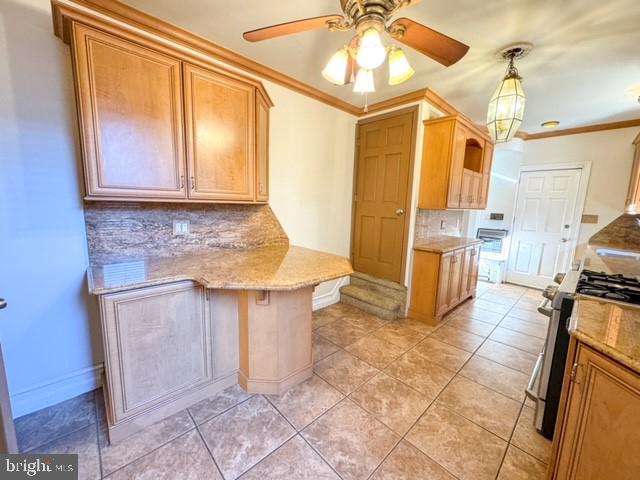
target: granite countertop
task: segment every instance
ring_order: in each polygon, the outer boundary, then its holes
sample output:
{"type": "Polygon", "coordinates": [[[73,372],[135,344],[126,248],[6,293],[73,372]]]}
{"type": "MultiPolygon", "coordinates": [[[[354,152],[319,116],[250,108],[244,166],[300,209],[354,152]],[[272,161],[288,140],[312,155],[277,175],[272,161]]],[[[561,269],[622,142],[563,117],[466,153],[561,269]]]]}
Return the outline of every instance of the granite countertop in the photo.
{"type": "Polygon", "coordinates": [[[215,249],[169,257],[116,258],[92,265],[87,272],[90,293],[97,295],[184,280],[191,280],[213,289],[262,290],[294,290],[318,284],[322,282],[349,275],[353,272],[349,259],[340,256],[299,247],[286,245],[279,245],[238,250],[228,249],[215,249]]]}
{"type": "Polygon", "coordinates": [[[418,242],[414,245],[414,250],[438,253],[447,253],[454,250],[468,246],[482,243],[482,240],[475,238],[458,237],[441,235],[442,236],[436,236],[425,239],[418,242]]]}
{"type": "Polygon", "coordinates": [[[602,300],[597,298],[578,295],[575,302],[568,331],[579,340],[594,349],[610,357],[629,368],[640,373],[640,307],[627,304],[602,300]]]}

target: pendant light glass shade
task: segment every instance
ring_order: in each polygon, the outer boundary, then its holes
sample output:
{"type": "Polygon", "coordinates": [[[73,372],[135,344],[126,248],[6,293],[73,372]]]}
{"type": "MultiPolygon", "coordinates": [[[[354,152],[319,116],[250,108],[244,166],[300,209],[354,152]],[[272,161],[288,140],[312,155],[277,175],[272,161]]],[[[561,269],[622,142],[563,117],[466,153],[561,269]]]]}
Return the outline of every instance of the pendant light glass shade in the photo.
{"type": "Polygon", "coordinates": [[[382,43],[379,32],[373,27],[366,30],[361,36],[356,57],[356,62],[358,63],[359,67],[370,70],[379,67],[384,62],[386,55],[386,50],[382,43]]]}
{"type": "Polygon", "coordinates": [[[525,94],[520,83],[521,78],[518,73],[513,64],[513,58],[511,58],[509,67],[507,73],[502,82],[498,87],[495,92],[489,103],[487,115],[487,127],[493,140],[498,143],[507,142],[511,140],[519,129],[523,119],[525,104],[525,94]]]}
{"type": "Polygon", "coordinates": [[[375,91],[374,78],[372,70],[360,68],[357,73],[354,86],[353,91],[357,93],[370,93],[375,91]]]}
{"type": "Polygon", "coordinates": [[[389,85],[397,85],[407,80],[413,76],[415,72],[409,63],[404,53],[400,48],[392,47],[389,53],[389,85]]]}
{"type": "Polygon", "coordinates": [[[344,48],[336,52],[331,58],[325,67],[322,72],[323,77],[330,82],[336,85],[344,85],[347,80],[347,71],[349,59],[349,54],[346,48],[344,48]]]}

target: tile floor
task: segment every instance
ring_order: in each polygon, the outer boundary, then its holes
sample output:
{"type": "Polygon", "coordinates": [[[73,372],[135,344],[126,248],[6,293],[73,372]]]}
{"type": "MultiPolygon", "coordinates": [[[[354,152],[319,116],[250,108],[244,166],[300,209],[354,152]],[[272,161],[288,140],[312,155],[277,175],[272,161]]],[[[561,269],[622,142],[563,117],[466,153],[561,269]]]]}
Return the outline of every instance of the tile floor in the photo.
{"type": "Polygon", "coordinates": [[[80,454],[80,479],[348,479],[491,479],[506,480],[543,479],[551,443],[539,435],[532,426],[533,409],[523,393],[545,333],[546,319],[535,311],[541,293],[515,286],[480,284],[477,298],[458,307],[436,328],[409,319],[387,322],[342,303],[314,312],[313,348],[316,375],[280,396],[246,394],[237,386],[160,422],[113,446],[106,441],[103,401],[99,390],[15,420],[21,451],[80,454]]]}

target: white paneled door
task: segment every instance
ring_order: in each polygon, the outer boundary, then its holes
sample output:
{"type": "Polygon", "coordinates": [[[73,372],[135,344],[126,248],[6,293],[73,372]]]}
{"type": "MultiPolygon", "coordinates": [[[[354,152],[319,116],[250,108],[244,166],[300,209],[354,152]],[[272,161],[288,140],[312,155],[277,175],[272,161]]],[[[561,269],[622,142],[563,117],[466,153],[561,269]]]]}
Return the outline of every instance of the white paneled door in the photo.
{"type": "Polygon", "coordinates": [[[555,274],[559,272],[566,272],[570,266],[572,252],[578,232],[576,213],[582,169],[523,171],[520,176],[506,281],[529,286],[543,288],[550,284],[555,274]]]}

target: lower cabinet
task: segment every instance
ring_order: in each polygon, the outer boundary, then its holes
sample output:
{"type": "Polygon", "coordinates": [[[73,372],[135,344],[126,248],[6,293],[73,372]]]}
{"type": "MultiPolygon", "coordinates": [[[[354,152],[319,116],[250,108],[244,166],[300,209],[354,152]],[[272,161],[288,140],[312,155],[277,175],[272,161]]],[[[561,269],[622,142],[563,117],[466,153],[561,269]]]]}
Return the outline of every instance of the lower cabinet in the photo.
{"type": "Polygon", "coordinates": [[[549,477],[556,480],[573,479],[605,479],[628,480],[637,479],[640,473],[640,376],[609,358],[572,339],[573,345],[570,351],[577,352],[574,361],[568,360],[563,396],[566,400],[564,411],[559,416],[554,447],[556,453],[549,477]]]}
{"type": "Polygon", "coordinates": [[[101,314],[105,359],[105,394],[110,442],[115,442],[167,416],[177,412],[237,382],[237,316],[224,315],[224,310],[236,308],[237,297],[220,297],[214,302],[204,288],[192,282],[180,282],[105,295],[101,296],[101,314]]]}
{"type": "Polygon", "coordinates": [[[409,317],[431,323],[437,323],[445,313],[452,309],[468,298],[475,296],[478,277],[479,244],[461,248],[445,253],[439,253],[416,250],[414,256],[411,296],[409,312],[409,317]]]}

